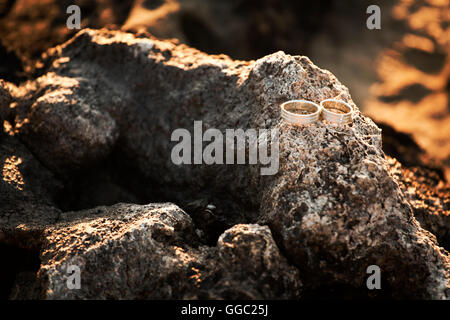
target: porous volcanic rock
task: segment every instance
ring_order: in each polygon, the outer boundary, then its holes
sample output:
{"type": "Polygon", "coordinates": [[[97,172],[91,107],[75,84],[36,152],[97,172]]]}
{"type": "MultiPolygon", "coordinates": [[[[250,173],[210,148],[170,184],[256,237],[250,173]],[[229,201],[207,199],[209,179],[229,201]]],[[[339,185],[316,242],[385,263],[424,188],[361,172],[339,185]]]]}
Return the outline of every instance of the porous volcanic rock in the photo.
{"type": "Polygon", "coordinates": [[[69,212],[62,215],[59,223],[45,232],[41,259],[42,264],[37,276],[43,288],[43,299],[144,299],[195,298],[262,299],[299,298],[300,284],[298,270],[288,265],[286,259],[281,256],[267,226],[249,225],[237,225],[220,236],[217,247],[198,246],[192,220],[184,211],[171,203],[143,205],[119,204],[109,207],[100,207],[82,212],[69,212]],[[67,268],[73,265],[80,268],[81,289],[68,289],[69,274],[67,268]]]}
{"type": "Polygon", "coordinates": [[[301,283],[298,278],[299,274],[297,269],[289,265],[277,246],[268,227],[255,224],[239,224],[227,230],[220,236],[217,244],[218,260],[215,272],[224,275],[220,277],[214,277],[218,280],[214,287],[217,292],[211,298],[219,298],[224,297],[234,299],[291,299],[301,297],[301,283]]]}
{"type": "Polygon", "coordinates": [[[423,227],[436,235],[440,245],[444,247],[448,250],[450,247],[450,186],[443,181],[441,176],[434,170],[421,167],[414,167],[404,168],[396,159],[388,158],[391,168],[391,172],[397,180],[402,191],[413,209],[414,215],[423,227]]]}
{"type": "Polygon", "coordinates": [[[54,199],[61,185],[52,173],[36,160],[30,152],[17,138],[4,134],[0,139],[0,162],[2,169],[0,183],[0,243],[8,243],[15,246],[29,249],[38,250],[40,245],[40,234],[46,226],[56,222],[60,212],[55,203],[54,199]]]}
{"type": "Polygon", "coordinates": [[[385,286],[392,296],[448,298],[449,253],[438,246],[433,235],[421,228],[414,217],[410,206],[389,171],[389,167],[381,149],[380,141],[374,132],[357,133],[359,119],[355,119],[353,127],[317,126],[312,128],[295,131],[288,128],[283,129],[282,134],[285,138],[279,147],[285,152],[280,155],[281,169],[276,181],[267,190],[262,204],[263,220],[270,225],[276,239],[293,263],[306,273],[310,281],[318,287],[333,283],[349,284],[359,288],[366,278],[366,270],[369,265],[378,265],[383,271],[385,286]],[[318,147],[312,147],[323,141],[327,141],[318,147]]]}
{"type": "MultiPolygon", "coordinates": [[[[42,76],[12,92],[16,102],[17,134],[43,164],[62,175],[70,176],[72,171],[91,166],[112,156],[147,183],[128,182],[135,185],[135,191],[144,193],[148,186],[165,188],[167,197],[188,197],[205,192],[216,196],[217,213],[233,223],[256,223],[269,226],[277,244],[290,263],[300,270],[303,284],[312,289],[336,285],[366,290],[367,267],[374,264],[381,268],[384,294],[397,297],[449,299],[449,253],[438,246],[434,235],[420,227],[404,194],[390,171],[388,162],[382,150],[380,129],[354,105],[347,89],[332,74],[317,67],[306,57],[288,55],[278,52],[255,61],[235,61],[223,55],[211,56],[183,45],[114,31],[83,30],[72,39],[51,51],[44,65],[49,66],[42,76]],[[171,134],[175,129],[184,128],[193,135],[194,120],[203,120],[203,129],[278,129],[280,133],[279,146],[279,171],[274,175],[261,175],[262,165],[175,165],[170,158],[172,149],[171,134]],[[353,124],[340,126],[320,121],[306,127],[292,127],[283,123],[279,113],[279,103],[292,98],[307,99],[317,103],[326,98],[340,98],[355,106],[353,124]],[[233,210],[220,206],[231,199],[240,208],[233,210]]],[[[71,234],[70,227],[62,233],[62,243],[56,240],[56,229],[48,235],[57,248],[43,254],[44,266],[65,256],[68,262],[83,262],[81,238],[71,234]],[[67,250],[66,241],[74,245],[67,250]]],[[[48,297],[67,297],[58,285],[49,283],[48,297]]],[[[78,225],[80,234],[101,226],[99,220],[78,225]]],[[[159,283],[158,296],[182,297],[176,293],[168,294],[168,284],[159,283]]],[[[128,275],[131,287],[141,285],[139,275],[128,275]]],[[[130,250],[138,250],[154,240],[143,240],[144,244],[130,244],[130,250]]],[[[258,141],[273,146],[274,140],[263,134],[258,141]]],[[[48,270],[49,279],[58,279],[55,273],[58,268],[48,270]]],[[[108,297],[103,293],[93,290],[87,296],[108,297]]],[[[121,232],[109,234],[120,242],[121,232]]],[[[115,224],[114,220],[104,218],[107,225],[115,224]]],[[[117,285],[122,279],[110,279],[117,285]]],[[[108,260],[101,263],[102,267],[107,267],[108,260]]],[[[97,272],[100,264],[94,264],[97,272]]]]}

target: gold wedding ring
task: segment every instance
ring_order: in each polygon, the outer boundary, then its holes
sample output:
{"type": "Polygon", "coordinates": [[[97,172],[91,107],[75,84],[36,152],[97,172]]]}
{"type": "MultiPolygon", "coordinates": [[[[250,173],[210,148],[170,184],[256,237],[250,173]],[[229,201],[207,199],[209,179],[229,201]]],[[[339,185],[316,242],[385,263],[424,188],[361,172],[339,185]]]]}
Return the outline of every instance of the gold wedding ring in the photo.
{"type": "Polygon", "coordinates": [[[280,106],[281,110],[281,115],[284,120],[289,123],[295,125],[303,125],[310,124],[315,122],[319,119],[321,108],[318,104],[305,100],[292,100],[285,102],[280,106]]]}
{"type": "Polygon", "coordinates": [[[350,123],[352,121],[353,107],[347,103],[340,100],[332,99],[327,99],[320,102],[320,104],[322,111],[322,116],[324,120],[335,123],[342,124],[350,123]]]}

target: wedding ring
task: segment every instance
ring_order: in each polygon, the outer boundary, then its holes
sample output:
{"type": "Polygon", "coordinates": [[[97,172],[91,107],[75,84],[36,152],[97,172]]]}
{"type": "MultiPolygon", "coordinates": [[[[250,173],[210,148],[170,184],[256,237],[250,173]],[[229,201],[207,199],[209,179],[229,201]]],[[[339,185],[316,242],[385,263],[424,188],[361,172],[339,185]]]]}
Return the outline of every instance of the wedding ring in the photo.
{"type": "Polygon", "coordinates": [[[321,111],[321,107],[317,104],[310,101],[304,100],[292,100],[285,102],[280,106],[281,110],[281,115],[283,119],[287,122],[291,124],[298,125],[302,125],[314,123],[318,120],[321,111]]]}
{"type": "Polygon", "coordinates": [[[351,105],[343,101],[334,99],[326,99],[322,101],[321,100],[320,104],[322,111],[323,119],[334,123],[343,124],[350,123],[352,120],[353,109],[351,105]]]}

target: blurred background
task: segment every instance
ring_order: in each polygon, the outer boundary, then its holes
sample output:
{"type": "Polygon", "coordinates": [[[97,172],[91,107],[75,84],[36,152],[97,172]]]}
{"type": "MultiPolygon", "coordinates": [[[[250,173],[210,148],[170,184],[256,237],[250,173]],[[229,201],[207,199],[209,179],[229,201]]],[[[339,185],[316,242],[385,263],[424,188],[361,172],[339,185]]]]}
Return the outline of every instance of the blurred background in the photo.
{"type": "Polygon", "coordinates": [[[253,60],[279,50],[294,55],[307,55],[319,67],[330,70],[344,84],[349,88],[355,103],[383,129],[384,151],[399,160],[404,166],[430,168],[439,176],[438,180],[450,180],[450,64],[449,60],[450,42],[450,8],[448,0],[386,0],[382,1],[356,0],[337,1],[327,0],[302,1],[298,0],[53,0],[0,0],[0,78],[17,84],[35,76],[40,66],[39,59],[46,50],[67,40],[78,31],[66,28],[66,8],[74,3],[81,8],[81,27],[120,29],[133,32],[148,33],[157,37],[173,39],[212,54],[226,54],[235,59],[253,60]],[[381,30],[369,30],[366,26],[367,6],[377,4],[381,10],[381,30]]]}

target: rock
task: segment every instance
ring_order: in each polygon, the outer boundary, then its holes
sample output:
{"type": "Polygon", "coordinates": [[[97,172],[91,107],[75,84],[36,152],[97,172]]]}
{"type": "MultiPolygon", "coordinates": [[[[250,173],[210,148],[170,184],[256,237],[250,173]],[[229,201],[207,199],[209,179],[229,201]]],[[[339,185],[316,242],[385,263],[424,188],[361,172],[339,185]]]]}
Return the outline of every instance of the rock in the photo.
{"type": "MultiPolygon", "coordinates": [[[[134,173],[124,179],[146,198],[146,190],[165,190],[164,197],[188,200],[201,193],[209,193],[216,209],[215,214],[224,218],[233,225],[254,223],[268,225],[278,246],[291,264],[300,270],[304,287],[313,290],[326,285],[344,286],[366,290],[367,267],[376,263],[381,269],[385,295],[395,297],[447,299],[449,295],[449,253],[438,246],[434,236],[420,227],[402,190],[390,172],[389,164],[382,150],[380,129],[354,105],[347,89],[332,74],[317,67],[306,57],[288,55],[278,52],[255,61],[235,61],[223,55],[210,56],[184,45],[126,33],[103,30],[83,30],[67,43],[54,49],[44,64],[50,66],[40,78],[22,85],[13,95],[17,102],[16,120],[23,125],[16,129],[20,138],[45,166],[69,177],[73,170],[83,170],[112,156],[134,173]],[[194,120],[203,120],[203,129],[216,128],[223,132],[228,128],[278,129],[280,133],[279,148],[279,171],[274,175],[261,175],[262,165],[175,165],[170,158],[174,143],[169,140],[174,129],[184,128],[193,135],[194,120]],[[355,106],[353,124],[339,126],[322,122],[299,128],[286,125],[279,116],[279,104],[287,99],[300,98],[317,102],[334,96],[355,106]],[[231,211],[227,204],[232,201],[239,208],[231,211]],[[51,128],[58,128],[56,138],[51,128]]],[[[47,231],[43,263],[39,278],[48,283],[47,298],[90,297],[115,297],[119,287],[131,288],[123,297],[143,297],[142,288],[158,297],[181,297],[184,290],[168,279],[161,283],[147,282],[142,286],[142,271],[126,276],[121,263],[106,282],[115,284],[109,289],[101,283],[78,293],[64,291],[59,260],[69,263],[86,263],[88,273],[101,267],[110,267],[109,248],[103,241],[115,235],[101,231],[104,240],[95,237],[86,239],[98,244],[98,250],[89,250],[83,255],[82,234],[99,233],[103,228],[97,219],[78,226],[47,231]],[[61,250],[69,246],[73,252],[61,250]],[[79,236],[67,236],[76,232],[79,236]]],[[[196,232],[187,231],[190,219],[177,211],[182,232],[171,222],[161,226],[169,238],[163,246],[150,239],[146,228],[107,217],[103,223],[109,226],[116,223],[123,232],[115,241],[119,249],[137,253],[127,264],[136,269],[149,263],[138,253],[150,245],[160,255],[167,255],[169,268],[178,262],[176,253],[164,251],[170,241],[180,239],[179,247],[190,244],[180,236],[196,232]],[[128,238],[133,229],[145,238],[131,244],[128,238]]],[[[177,274],[185,274],[188,263],[179,267],[177,274]]],[[[191,255],[206,255],[209,250],[201,251],[191,255]]],[[[270,140],[267,136],[260,136],[262,142],[270,140]]],[[[268,282],[275,278],[269,271],[268,282]]],[[[251,289],[248,296],[256,296],[251,289]]]]}
{"type": "MultiPolygon", "coordinates": [[[[246,128],[257,123],[260,128],[270,128],[278,111],[276,105],[270,105],[270,114],[259,114],[257,119],[251,119],[250,115],[261,109],[255,105],[270,101],[257,101],[262,91],[268,91],[264,98],[283,83],[286,91],[275,97],[279,102],[291,96],[298,95],[318,101],[326,97],[341,95],[343,99],[349,98],[347,89],[328,73],[322,71],[316,79],[308,79],[308,73],[312,74],[319,69],[311,64],[307,57],[295,58],[279,53],[267,57],[252,65],[248,62],[233,61],[224,56],[212,58],[194,49],[156,40],[136,39],[129,34],[91,31],[81,31],[77,37],[58,49],[62,51],[51,58],[56,68],[36,80],[36,87],[29,86],[28,95],[40,98],[35,100],[16,96],[19,106],[19,118],[29,120],[20,132],[20,137],[47,166],[61,170],[90,164],[91,157],[98,160],[107,155],[117,136],[121,137],[120,151],[142,172],[156,181],[183,183],[196,180],[201,189],[210,178],[196,171],[224,172],[230,169],[223,166],[196,166],[191,168],[175,166],[169,158],[174,143],[169,143],[172,131],[178,127],[192,129],[194,119],[202,119],[205,128],[212,127],[225,128],[225,124],[246,128]],[[272,72],[273,82],[261,83],[266,74],[272,72]],[[207,112],[210,106],[223,105],[222,111],[207,112]],[[111,44],[114,54],[108,54],[110,48],[102,46],[104,41],[111,44]],[[81,66],[87,58],[92,63],[89,69],[81,66]],[[192,117],[188,119],[183,116],[186,110],[192,111],[192,117]],[[125,56],[124,64],[114,60],[121,55],[125,56]],[[60,128],[57,140],[51,128],[60,128]],[[156,80],[172,78],[178,78],[177,82],[156,80]],[[73,102],[72,106],[64,108],[64,102],[73,102]],[[106,60],[112,65],[107,68],[102,67],[106,60]],[[169,117],[174,119],[173,123],[164,123],[169,117]],[[130,45],[116,46],[117,41],[130,45]],[[165,68],[166,64],[173,64],[174,68],[165,68]],[[164,161],[152,154],[161,154],[164,161]],[[157,113],[158,121],[152,121],[157,113]],[[179,85],[191,82],[189,86],[179,85]],[[114,89],[111,79],[115,79],[114,89]],[[42,91],[48,92],[42,97],[42,91]]],[[[247,168],[237,168],[241,175],[246,175],[247,168]]]]}
{"type": "Polygon", "coordinates": [[[116,122],[108,113],[104,113],[97,109],[95,104],[88,100],[90,96],[96,95],[93,87],[85,86],[82,94],[78,95],[78,100],[71,90],[78,86],[79,80],[60,77],[52,73],[41,78],[42,83],[41,92],[47,92],[34,101],[27,116],[27,130],[26,141],[29,147],[51,168],[60,173],[68,162],[71,170],[79,169],[87,165],[97,162],[105,157],[110,151],[117,138],[118,134],[116,122]]]}
{"type": "Polygon", "coordinates": [[[396,179],[403,193],[411,205],[416,218],[424,228],[435,234],[440,245],[449,250],[450,246],[450,191],[448,186],[434,170],[421,167],[404,168],[396,159],[390,158],[389,163],[391,167],[391,173],[396,179]]]}
{"type": "MultiPolygon", "coordinates": [[[[19,247],[19,241],[9,244],[2,241],[0,243],[0,253],[3,261],[9,262],[0,265],[0,299],[5,300],[14,296],[14,299],[37,298],[40,292],[39,287],[39,283],[37,282],[36,275],[40,265],[38,248],[26,248],[25,246],[19,247]]],[[[20,234],[16,233],[16,239],[20,238],[22,241],[27,234],[24,230],[20,234]]],[[[38,238],[33,243],[39,242],[38,238]]],[[[9,237],[10,241],[13,237],[9,237]]]]}
{"type": "Polygon", "coordinates": [[[55,223],[60,213],[55,203],[55,197],[61,187],[60,183],[51,172],[35,159],[28,149],[15,137],[5,135],[0,138],[0,163],[2,167],[2,178],[0,182],[0,243],[7,243],[19,247],[38,250],[40,243],[40,235],[43,229],[50,224],[55,223]]]}
{"type": "Polygon", "coordinates": [[[298,298],[299,288],[298,271],[287,264],[286,260],[281,256],[268,228],[263,226],[251,225],[239,225],[223,234],[219,240],[217,248],[198,246],[191,218],[174,204],[152,204],[143,206],[120,204],[110,207],[100,207],[83,212],[63,213],[60,223],[45,232],[41,259],[42,263],[38,276],[43,288],[43,299],[126,299],[211,298],[298,298]],[[68,276],[67,269],[70,265],[80,267],[81,287],[77,290],[70,290],[67,286],[68,276]]]}
{"type": "Polygon", "coordinates": [[[213,298],[225,297],[231,299],[291,299],[301,297],[300,293],[301,283],[298,279],[299,273],[294,267],[290,266],[280,252],[268,227],[254,224],[250,225],[241,224],[227,230],[220,236],[217,244],[219,269],[224,276],[217,282],[214,288],[221,293],[213,298]]]}
{"type": "Polygon", "coordinates": [[[124,205],[116,205],[109,209],[102,207],[79,213],[80,214],[64,213],[61,217],[61,223],[66,222],[66,226],[51,228],[45,233],[41,259],[42,265],[38,275],[44,289],[44,299],[55,299],[88,298],[95,299],[125,299],[158,297],[160,298],[179,297],[182,284],[180,277],[184,276],[188,279],[187,273],[191,271],[193,260],[184,249],[189,235],[194,236],[189,230],[192,226],[189,216],[173,205],[163,205],[153,204],[148,206],[124,205]],[[78,266],[81,270],[82,281],[80,290],[68,290],[67,285],[67,267],[72,265],[78,266]]]}
{"type": "MultiPolygon", "coordinates": [[[[4,81],[0,79],[0,123],[3,129],[3,123],[3,122],[7,117],[9,110],[9,104],[11,100],[11,96],[9,92],[6,87],[6,85],[4,81]]],[[[2,129],[2,134],[3,132],[3,130],[2,129]]]]}
{"type": "Polygon", "coordinates": [[[377,265],[382,269],[388,295],[396,297],[415,297],[443,299],[448,298],[448,277],[449,259],[448,252],[438,246],[433,236],[419,226],[413,215],[409,204],[389,172],[387,162],[382,153],[379,135],[367,130],[365,134],[357,133],[358,127],[356,122],[353,127],[342,128],[329,126],[294,131],[288,128],[284,129],[280,146],[286,153],[280,155],[282,171],[265,195],[262,207],[265,219],[282,249],[293,263],[305,273],[313,287],[319,288],[334,282],[359,288],[365,283],[367,266],[377,265]],[[325,141],[319,148],[310,147],[325,141]]]}

